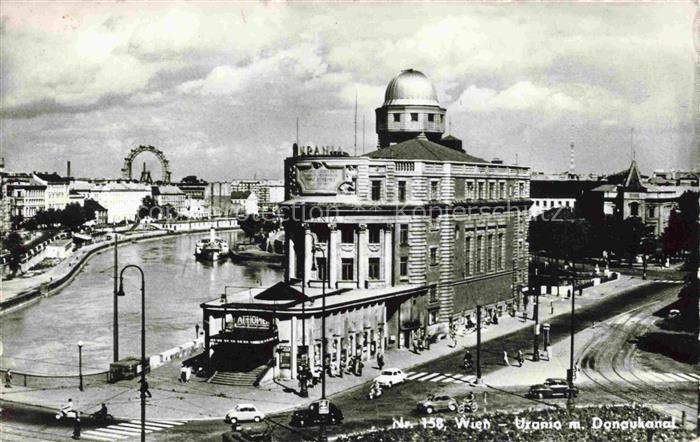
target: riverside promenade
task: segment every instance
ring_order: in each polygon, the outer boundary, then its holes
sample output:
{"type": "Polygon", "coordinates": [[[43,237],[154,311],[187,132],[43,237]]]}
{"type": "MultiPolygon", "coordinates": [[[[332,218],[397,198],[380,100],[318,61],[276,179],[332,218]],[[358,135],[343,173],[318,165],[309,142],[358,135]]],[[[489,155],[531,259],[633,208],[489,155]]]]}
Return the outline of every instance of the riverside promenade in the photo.
{"type": "MultiPolygon", "coordinates": [[[[235,404],[241,402],[251,402],[267,413],[281,412],[305,405],[320,397],[320,387],[310,390],[309,398],[301,398],[296,394],[297,382],[272,383],[259,387],[228,387],[206,383],[204,379],[193,378],[187,385],[178,381],[181,360],[172,360],[147,376],[153,397],[147,400],[147,419],[174,420],[187,420],[220,419],[235,404]]],[[[78,409],[85,412],[95,412],[102,402],[108,404],[110,412],[118,418],[135,419],[139,417],[139,397],[137,380],[124,381],[114,384],[106,384],[106,375],[98,375],[91,379],[83,392],[79,391],[77,376],[62,378],[52,386],[49,378],[42,380],[41,385],[34,385],[31,377],[24,387],[21,377],[15,376],[13,388],[0,390],[0,401],[29,404],[48,410],[56,410],[69,398],[73,399],[78,409]]],[[[427,351],[418,354],[405,350],[388,350],[385,354],[386,367],[398,367],[408,372],[412,367],[472,346],[476,345],[476,334],[472,332],[457,338],[457,345],[452,347],[449,339],[440,340],[427,351]]],[[[585,289],[582,297],[576,297],[577,308],[592,305],[604,299],[653,282],[622,276],[618,279],[596,286],[585,289]]],[[[482,332],[482,342],[486,342],[519,330],[533,327],[531,302],[527,318],[504,316],[497,326],[491,326],[482,332]]],[[[328,378],[326,391],[329,396],[358,387],[377,376],[378,370],[369,364],[362,376],[347,375],[341,378],[328,378]]],[[[570,313],[570,299],[543,294],[540,298],[540,321],[544,323],[550,318],[570,313]]],[[[539,377],[561,377],[561,364],[552,362],[538,366],[539,377]]],[[[494,374],[494,382],[500,383],[505,372],[494,374]]],[[[490,383],[488,374],[483,382],[490,383]]]]}

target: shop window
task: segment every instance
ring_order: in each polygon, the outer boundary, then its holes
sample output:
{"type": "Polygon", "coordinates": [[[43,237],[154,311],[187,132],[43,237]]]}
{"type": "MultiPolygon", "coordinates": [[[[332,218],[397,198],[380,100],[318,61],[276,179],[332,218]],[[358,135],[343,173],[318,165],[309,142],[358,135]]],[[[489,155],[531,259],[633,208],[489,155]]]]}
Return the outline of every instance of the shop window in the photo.
{"type": "Polygon", "coordinates": [[[380,244],[381,242],[381,229],[377,226],[372,226],[367,230],[369,231],[368,235],[368,239],[370,244],[380,244]]]}
{"type": "Polygon", "coordinates": [[[400,277],[407,277],[408,275],[408,258],[407,256],[403,256],[401,257],[400,258],[400,264],[399,273],[400,277]]]}
{"type": "Polygon", "coordinates": [[[401,224],[399,228],[399,241],[402,246],[408,245],[408,237],[409,239],[408,230],[408,224],[401,224]]]}
{"type": "Polygon", "coordinates": [[[377,201],[381,200],[382,182],[383,181],[377,180],[372,180],[371,183],[371,197],[372,201],[377,201]]]}
{"type": "Polygon", "coordinates": [[[351,258],[341,258],[341,276],[342,280],[347,281],[352,281],[354,278],[354,260],[351,258]]]}
{"type": "Polygon", "coordinates": [[[369,258],[368,263],[368,278],[371,280],[380,280],[380,258],[369,258]]]}

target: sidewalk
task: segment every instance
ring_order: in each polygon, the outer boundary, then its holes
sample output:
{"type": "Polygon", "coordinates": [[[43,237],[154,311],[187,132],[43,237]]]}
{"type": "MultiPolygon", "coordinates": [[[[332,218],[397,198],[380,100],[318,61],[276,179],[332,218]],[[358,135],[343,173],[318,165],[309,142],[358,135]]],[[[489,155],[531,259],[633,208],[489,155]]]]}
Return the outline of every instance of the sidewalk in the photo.
{"type": "MultiPolygon", "coordinates": [[[[180,361],[172,361],[147,375],[153,397],[148,399],[147,414],[148,419],[178,420],[221,419],[229,409],[239,402],[251,402],[267,413],[279,412],[295,408],[320,398],[320,385],[309,391],[309,398],[300,398],[296,393],[299,384],[294,380],[258,387],[226,387],[206,383],[204,379],[193,378],[189,384],[183,384],[178,381],[180,361]]],[[[139,397],[137,379],[113,384],[91,385],[82,392],[78,391],[77,385],[72,387],[37,389],[14,386],[10,389],[0,388],[0,399],[57,409],[70,397],[81,411],[93,412],[104,402],[108,404],[110,413],[120,418],[135,419],[139,417],[139,397]]],[[[431,350],[416,354],[405,349],[385,351],[386,367],[397,367],[406,371],[412,367],[476,344],[476,332],[457,338],[457,347],[451,347],[449,338],[431,345],[431,350]]],[[[609,294],[645,284],[649,282],[622,276],[616,280],[584,290],[584,296],[576,299],[579,306],[589,305],[598,301],[609,294]]],[[[377,376],[378,371],[373,360],[366,364],[362,377],[350,375],[327,378],[326,391],[328,396],[359,386],[377,376]]],[[[503,316],[499,324],[482,331],[482,341],[487,341],[533,325],[532,319],[523,320],[521,315],[517,317],[503,316]]],[[[550,302],[555,316],[569,311],[570,302],[567,297],[541,296],[540,321],[545,322],[552,316],[550,302]]],[[[486,383],[498,383],[500,379],[507,379],[512,383],[510,371],[519,369],[510,367],[488,375],[486,383]]],[[[542,366],[532,365],[525,369],[537,374],[538,379],[542,377],[542,366]]],[[[532,304],[527,317],[532,318],[532,304]]]]}

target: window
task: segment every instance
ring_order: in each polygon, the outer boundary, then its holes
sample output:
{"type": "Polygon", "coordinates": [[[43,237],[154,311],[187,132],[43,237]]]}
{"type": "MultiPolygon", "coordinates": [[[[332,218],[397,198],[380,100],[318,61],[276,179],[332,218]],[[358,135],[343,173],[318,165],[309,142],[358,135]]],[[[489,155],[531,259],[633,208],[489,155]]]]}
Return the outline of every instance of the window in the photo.
{"type": "Polygon", "coordinates": [[[540,201],[538,200],[536,200],[535,203],[536,206],[540,206],[540,201]]]}
{"type": "Polygon", "coordinates": [[[474,182],[472,181],[466,181],[466,197],[469,198],[473,198],[475,197],[474,192],[474,182]]]}
{"type": "Polygon", "coordinates": [[[431,286],[429,289],[429,301],[431,302],[435,302],[438,300],[436,287],[435,286],[431,286]]]}
{"type": "Polygon", "coordinates": [[[408,275],[408,257],[403,255],[400,259],[399,276],[402,277],[407,277],[408,275]]]}
{"type": "Polygon", "coordinates": [[[401,224],[399,227],[399,239],[400,245],[408,245],[408,224],[401,224]]]}
{"type": "Polygon", "coordinates": [[[380,258],[369,258],[368,263],[368,278],[371,280],[380,280],[380,258]]]}
{"type": "Polygon", "coordinates": [[[524,198],[525,196],[524,188],[524,184],[523,183],[519,183],[518,186],[518,195],[520,198],[524,198]]]}
{"type": "Polygon", "coordinates": [[[371,226],[368,230],[369,230],[369,243],[372,244],[380,244],[381,242],[381,232],[380,228],[375,226],[371,226]]]}
{"type": "Polygon", "coordinates": [[[480,199],[484,199],[485,189],[485,183],[483,182],[478,182],[477,189],[477,198],[480,199]]]}
{"type": "Polygon", "coordinates": [[[396,122],[400,122],[400,114],[398,113],[394,113],[392,114],[393,116],[393,121],[396,122]]]}
{"type": "Polygon", "coordinates": [[[482,244],[483,240],[482,236],[478,236],[477,238],[476,251],[476,273],[480,273],[482,270],[481,264],[482,248],[482,244]]]}
{"type": "Polygon", "coordinates": [[[654,218],[656,215],[655,211],[655,207],[651,206],[653,207],[648,207],[648,217],[650,218],[654,218]]]}
{"type": "Polygon", "coordinates": [[[354,262],[352,258],[341,258],[341,276],[342,280],[347,281],[352,281],[354,277],[354,262]]]}
{"type": "Polygon", "coordinates": [[[434,114],[428,114],[428,121],[430,122],[434,122],[434,114]]]}
{"type": "Polygon", "coordinates": [[[341,229],[341,242],[345,244],[353,244],[355,235],[352,226],[342,226],[341,229]]]}
{"type": "Polygon", "coordinates": [[[465,241],[465,272],[466,276],[471,274],[471,270],[470,266],[471,262],[471,237],[466,236],[465,241]]]}
{"type": "Polygon", "coordinates": [[[430,247],[429,253],[430,257],[430,264],[432,265],[436,265],[438,264],[437,251],[437,247],[430,247]]]}
{"type": "Polygon", "coordinates": [[[489,193],[488,198],[492,200],[496,198],[496,183],[492,182],[489,182],[489,193]]]}
{"type": "Polygon", "coordinates": [[[398,199],[401,203],[406,201],[406,181],[399,181],[398,184],[398,199]]]}
{"type": "Polygon", "coordinates": [[[325,281],[326,279],[326,259],[323,257],[317,257],[316,259],[317,275],[317,279],[320,280],[325,281]]]}
{"type": "Polygon", "coordinates": [[[428,325],[432,325],[436,323],[437,323],[438,317],[438,310],[431,310],[429,313],[428,321],[428,325]]]}
{"type": "Polygon", "coordinates": [[[505,246],[504,235],[503,233],[498,233],[497,252],[496,256],[497,262],[497,267],[500,271],[504,269],[504,250],[505,246]]]}
{"type": "Polygon", "coordinates": [[[506,186],[504,182],[500,182],[502,183],[499,183],[499,198],[501,199],[505,199],[506,197],[506,186]]]}
{"type": "Polygon", "coordinates": [[[414,122],[418,121],[418,113],[412,113],[410,114],[411,116],[411,121],[415,121],[414,122]]]}
{"type": "Polygon", "coordinates": [[[430,230],[437,230],[439,227],[439,222],[437,214],[431,214],[430,218],[429,219],[429,226],[430,230]]]}
{"type": "Polygon", "coordinates": [[[371,197],[372,201],[379,201],[381,198],[382,182],[379,180],[372,180],[371,183],[371,197]]]}
{"type": "Polygon", "coordinates": [[[430,200],[434,200],[439,199],[439,181],[431,181],[430,184],[430,193],[429,198],[430,200]]]}
{"type": "Polygon", "coordinates": [[[486,250],[486,261],[487,259],[486,267],[486,271],[492,271],[493,269],[493,259],[492,255],[493,249],[493,238],[494,238],[492,234],[487,235],[486,250]]]}
{"type": "Polygon", "coordinates": [[[639,216],[639,203],[634,202],[629,205],[630,211],[630,216],[639,216]]]}
{"type": "Polygon", "coordinates": [[[570,201],[567,200],[565,203],[566,208],[567,207],[570,207],[570,201]]]}

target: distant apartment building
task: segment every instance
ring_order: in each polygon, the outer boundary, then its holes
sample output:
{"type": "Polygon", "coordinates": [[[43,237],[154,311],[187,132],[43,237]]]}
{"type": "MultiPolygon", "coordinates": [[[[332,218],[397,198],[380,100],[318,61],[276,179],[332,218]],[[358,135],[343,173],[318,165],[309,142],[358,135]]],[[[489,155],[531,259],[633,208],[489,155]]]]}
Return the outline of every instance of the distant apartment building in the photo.
{"type": "Polygon", "coordinates": [[[107,223],[117,223],[125,221],[133,221],[137,218],[137,214],[144,198],[152,195],[151,186],[147,184],[123,181],[117,180],[118,181],[95,182],[79,181],[75,181],[71,183],[72,188],[76,193],[83,194],[86,199],[91,199],[95,201],[107,211],[107,223]]]}
{"type": "Polygon", "coordinates": [[[284,182],[281,180],[261,180],[254,179],[250,180],[234,180],[231,184],[232,191],[237,192],[244,192],[249,191],[255,193],[261,210],[272,210],[277,207],[280,203],[284,201],[284,182]]]}
{"type": "Polygon", "coordinates": [[[231,195],[231,203],[234,211],[237,215],[246,214],[244,215],[259,214],[259,201],[257,195],[251,191],[233,191],[231,195]]]}
{"type": "Polygon", "coordinates": [[[530,186],[530,197],[532,201],[529,211],[530,217],[534,218],[552,209],[563,208],[570,208],[576,211],[583,195],[587,192],[603,183],[598,176],[592,175],[582,175],[565,173],[563,174],[551,174],[533,173],[531,177],[530,186]]]}
{"type": "Polygon", "coordinates": [[[53,209],[56,210],[62,210],[67,206],[70,201],[69,196],[69,189],[70,179],[59,176],[57,173],[42,173],[34,172],[33,176],[36,182],[47,187],[44,193],[45,203],[45,210],[53,209]]]}
{"type": "Polygon", "coordinates": [[[34,217],[40,210],[45,210],[46,204],[46,192],[47,186],[39,182],[32,177],[26,181],[16,181],[11,183],[6,186],[6,195],[12,200],[11,216],[20,216],[26,219],[34,217]]]}
{"type": "Polygon", "coordinates": [[[169,184],[167,185],[158,185],[152,187],[152,194],[158,206],[171,206],[177,213],[181,213],[185,210],[187,206],[186,202],[187,198],[185,193],[177,186],[169,184]]]}

